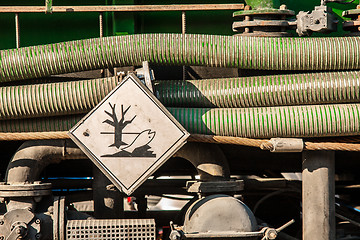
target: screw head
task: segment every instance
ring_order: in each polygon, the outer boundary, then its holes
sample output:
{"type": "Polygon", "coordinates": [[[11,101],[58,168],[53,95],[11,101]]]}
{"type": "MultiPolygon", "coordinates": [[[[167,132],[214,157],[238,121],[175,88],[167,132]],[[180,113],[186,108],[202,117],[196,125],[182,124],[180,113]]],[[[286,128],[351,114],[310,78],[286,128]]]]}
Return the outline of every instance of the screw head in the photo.
{"type": "Polygon", "coordinates": [[[36,239],[40,239],[41,237],[41,233],[37,233],[35,236],[36,239]]]}
{"type": "Polygon", "coordinates": [[[36,219],[35,222],[36,224],[40,224],[41,222],[41,220],[40,219],[36,219]]]}

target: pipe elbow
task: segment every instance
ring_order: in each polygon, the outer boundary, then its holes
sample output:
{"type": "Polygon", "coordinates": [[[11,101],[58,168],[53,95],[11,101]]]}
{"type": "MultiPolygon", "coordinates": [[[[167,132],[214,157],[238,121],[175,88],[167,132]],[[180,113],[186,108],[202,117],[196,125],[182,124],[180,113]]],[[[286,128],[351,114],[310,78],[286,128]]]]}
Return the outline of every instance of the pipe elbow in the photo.
{"type": "Polygon", "coordinates": [[[8,166],[6,174],[6,180],[7,184],[26,183],[32,183],[37,180],[40,174],[44,168],[51,164],[55,164],[60,162],[63,160],[71,158],[73,159],[77,158],[87,158],[84,154],[72,141],[68,140],[39,140],[35,141],[28,141],[22,144],[12,158],[8,166]]]}

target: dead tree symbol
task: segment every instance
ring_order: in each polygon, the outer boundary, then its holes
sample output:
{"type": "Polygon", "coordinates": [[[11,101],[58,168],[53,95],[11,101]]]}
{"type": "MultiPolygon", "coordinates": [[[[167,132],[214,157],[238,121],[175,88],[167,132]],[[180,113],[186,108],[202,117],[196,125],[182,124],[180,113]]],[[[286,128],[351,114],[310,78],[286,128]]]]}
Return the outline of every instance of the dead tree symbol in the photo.
{"type": "Polygon", "coordinates": [[[127,145],[126,143],[122,141],[123,129],[135,119],[136,115],[130,120],[126,121],[125,120],[125,115],[130,108],[132,106],[130,106],[124,110],[123,105],[121,105],[121,119],[118,121],[115,108],[117,104],[112,105],[110,102],[109,104],[112,110],[112,113],[110,113],[105,110],[104,112],[112,118],[112,121],[108,119],[102,122],[108,124],[114,127],[114,143],[109,146],[110,147],[116,146],[118,148],[123,145],[127,145]]]}

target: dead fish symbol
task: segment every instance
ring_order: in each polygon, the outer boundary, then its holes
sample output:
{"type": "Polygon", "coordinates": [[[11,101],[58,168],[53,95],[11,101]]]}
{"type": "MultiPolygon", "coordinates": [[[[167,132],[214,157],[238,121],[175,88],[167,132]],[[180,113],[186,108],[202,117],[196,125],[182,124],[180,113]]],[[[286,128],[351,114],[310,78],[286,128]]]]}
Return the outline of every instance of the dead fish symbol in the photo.
{"type": "Polygon", "coordinates": [[[134,140],[131,144],[121,149],[131,153],[136,149],[136,148],[141,147],[151,142],[153,139],[155,135],[155,132],[151,132],[151,130],[149,129],[141,132],[134,140]]]}

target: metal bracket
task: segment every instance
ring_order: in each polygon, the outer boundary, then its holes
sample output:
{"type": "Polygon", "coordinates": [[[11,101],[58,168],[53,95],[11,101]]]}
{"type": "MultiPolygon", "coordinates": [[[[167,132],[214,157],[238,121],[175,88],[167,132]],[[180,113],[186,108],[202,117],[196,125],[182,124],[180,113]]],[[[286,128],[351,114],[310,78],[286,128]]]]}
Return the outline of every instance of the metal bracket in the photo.
{"type": "Polygon", "coordinates": [[[304,148],[304,144],[303,139],[297,138],[274,138],[270,139],[270,143],[271,143],[273,147],[270,151],[273,152],[302,152],[304,148]]]}
{"type": "Polygon", "coordinates": [[[153,89],[152,81],[156,80],[155,79],[153,70],[149,68],[149,64],[148,61],[143,61],[142,66],[143,64],[143,67],[135,70],[136,74],[136,75],[140,80],[144,82],[147,87],[152,93],[154,92],[153,89]]]}

